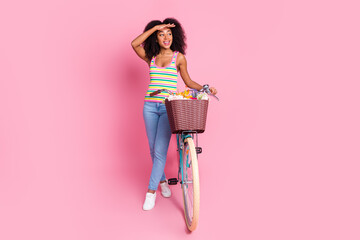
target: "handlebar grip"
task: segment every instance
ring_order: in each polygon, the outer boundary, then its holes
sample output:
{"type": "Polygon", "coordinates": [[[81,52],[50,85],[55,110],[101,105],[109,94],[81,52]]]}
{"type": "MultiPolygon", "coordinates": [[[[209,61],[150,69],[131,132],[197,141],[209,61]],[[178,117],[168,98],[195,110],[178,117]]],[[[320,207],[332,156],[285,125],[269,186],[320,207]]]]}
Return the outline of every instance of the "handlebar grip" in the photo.
{"type": "Polygon", "coordinates": [[[152,97],[160,93],[162,91],[158,90],[153,92],[149,95],[152,97]]]}

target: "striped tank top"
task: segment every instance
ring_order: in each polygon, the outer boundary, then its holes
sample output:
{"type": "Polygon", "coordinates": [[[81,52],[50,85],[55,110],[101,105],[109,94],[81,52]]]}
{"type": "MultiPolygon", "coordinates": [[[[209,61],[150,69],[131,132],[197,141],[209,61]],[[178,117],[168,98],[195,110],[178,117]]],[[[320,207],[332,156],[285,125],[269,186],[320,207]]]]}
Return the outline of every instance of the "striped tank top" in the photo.
{"type": "Polygon", "coordinates": [[[150,102],[158,102],[162,103],[165,98],[170,94],[163,92],[152,97],[149,94],[159,89],[166,89],[176,93],[177,87],[177,79],[178,77],[176,65],[176,60],[179,52],[174,50],[172,61],[168,66],[164,67],[158,67],[155,63],[156,56],[154,56],[151,61],[150,66],[149,75],[150,73],[150,82],[148,90],[145,97],[145,101],[150,102]]]}

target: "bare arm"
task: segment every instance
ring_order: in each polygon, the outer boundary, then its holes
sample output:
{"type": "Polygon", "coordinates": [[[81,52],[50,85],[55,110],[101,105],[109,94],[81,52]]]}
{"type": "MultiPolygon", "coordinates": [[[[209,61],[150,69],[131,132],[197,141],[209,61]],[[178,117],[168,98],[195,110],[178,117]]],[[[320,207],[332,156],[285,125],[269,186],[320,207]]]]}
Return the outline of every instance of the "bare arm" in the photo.
{"type": "Polygon", "coordinates": [[[183,80],[187,87],[198,90],[201,90],[202,88],[202,86],[191,79],[187,70],[187,62],[185,57],[183,54],[179,53],[178,57],[178,61],[179,65],[180,74],[183,80]]]}
{"type": "MultiPolygon", "coordinates": [[[[201,90],[203,87],[199,84],[192,80],[191,79],[187,70],[187,62],[185,57],[183,54],[179,53],[178,58],[178,64],[180,72],[180,74],[183,80],[187,87],[198,90],[201,90]]],[[[215,95],[217,92],[217,91],[214,87],[210,87],[210,89],[211,93],[215,95]]]]}
{"type": "Polygon", "coordinates": [[[173,27],[176,25],[172,24],[162,24],[160,25],[154,26],[154,27],[146,31],[140,35],[131,42],[131,45],[134,50],[138,56],[149,64],[150,64],[150,59],[147,58],[146,55],[144,48],[141,45],[148,37],[156,31],[161,29],[165,27],[173,27]]]}
{"type": "Polygon", "coordinates": [[[140,35],[131,42],[131,45],[134,50],[138,56],[149,64],[150,60],[146,57],[146,54],[144,49],[141,45],[149,36],[157,30],[155,27],[153,27],[140,35]]]}

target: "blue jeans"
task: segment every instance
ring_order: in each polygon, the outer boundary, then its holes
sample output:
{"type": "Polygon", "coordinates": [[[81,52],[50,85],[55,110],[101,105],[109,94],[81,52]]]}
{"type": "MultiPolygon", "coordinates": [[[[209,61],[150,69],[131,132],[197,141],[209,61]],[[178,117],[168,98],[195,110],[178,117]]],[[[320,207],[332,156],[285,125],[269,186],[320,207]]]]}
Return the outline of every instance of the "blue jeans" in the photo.
{"type": "Polygon", "coordinates": [[[168,118],[166,109],[165,104],[161,103],[151,102],[144,102],[143,115],[150,149],[150,153],[153,164],[152,170],[149,183],[148,189],[153,190],[157,190],[160,181],[164,181],[166,179],[164,171],[166,160],[168,148],[171,136],[171,131],[168,118]]]}

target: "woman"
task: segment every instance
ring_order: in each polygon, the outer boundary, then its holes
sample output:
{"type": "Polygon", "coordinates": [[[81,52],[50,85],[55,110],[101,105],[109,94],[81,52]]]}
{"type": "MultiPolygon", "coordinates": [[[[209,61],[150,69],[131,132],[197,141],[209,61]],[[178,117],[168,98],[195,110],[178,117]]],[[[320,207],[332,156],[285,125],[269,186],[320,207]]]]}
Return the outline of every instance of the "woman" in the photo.
{"type": "MultiPolygon", "coordinates": [[[[187,87],[198,90],[202,89],[202,86],[192,80],[187,71],[187,62],[185,57],[186,39],[184,32],[179,22],[175,19],[171,18],[167,18],[163,22],[155,20],[147,24],[143,33],[133,40],[131,44],[136,54],[148,64],[150,69],[150,82],[148,90],[145,96],[143,114],[153,165],[148,188],[143,206],[143,210],[151,210],[155,205],[156,191],[160,182],[161,192],[164,197],[171,197],[171,192],[167,183],[164,171],[169,143],[171,136],[171,132],[165,106],[162,102],[165,97],[169,95],[168,93],[162,93],[152,97],[148,94],[158,89],[167,89],[176,92],[177,84],[177,75],[179,71],[182,78],[187,87]]],[[[216,94],[217,90],[211,86],[210,90],[212,94],[216,94]]]]}

